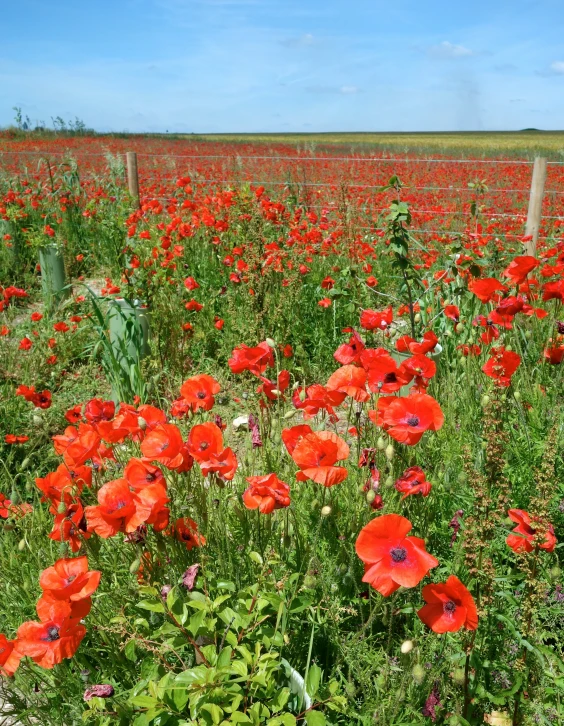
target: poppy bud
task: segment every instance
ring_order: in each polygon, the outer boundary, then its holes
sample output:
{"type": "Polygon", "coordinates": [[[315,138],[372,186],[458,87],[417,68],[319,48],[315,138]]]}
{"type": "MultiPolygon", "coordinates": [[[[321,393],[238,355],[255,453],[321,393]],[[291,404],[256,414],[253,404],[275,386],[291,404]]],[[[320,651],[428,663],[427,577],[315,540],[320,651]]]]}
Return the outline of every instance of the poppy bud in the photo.
{"type": "Polygon", "coordinates": [[[318,508],[319,506],[319,501],[316,499],[314,499],[311,504],[312,511],[318,508]]]}
{"type": "Polygon", "coordinates": [[[366,493],[366,500],[368,504],[372,504],[376,496],[376,494],[374,490],[371,490],[366,493]]]}
{"type": "Polygon", "coordinates": [[[483,407],[487,406],[490,402],[490,398],[488,395],[484,395],[481,400],[481,404],[483,407]]]}
{"type": "Polygon", "coordinates": [[[377,441],[377,448],[381,451],[383,451],[385,449],[386,445],[384,438],[381,436],[380,436],[377,441]]]}
{"type": "Polygon", "coordinates": [[[459,334],[464,330],[464,324],[459,322],[455,327],[455,331],[458,335],[459,334]]]}
{"type": "Polygon", "coordinates": [[[561,570],[558,566],[554,566],[550,571],[550,575],[552,579],[557,580],[560,578],[561,574],[561,570]]]}
{"type": "Polygon", "coordinates": [[[515,391],[514,393],[514,397],[517,401],[521,400],[522,397],[520,392],[519,391],[515,391]]]}
{"type": "Polygon", "coordinates": [[[506,351],[512,351],[513,349],[511,345],[506,345],[505,348],[506,351]]]}
{"type": "Polygon", "coordinates": [[[19,552],[23,552],[26,548],[26,543],[25,538],[22,538],[19,542],[17,548],[19,552]]]}
{"type": "Polygon", "coordinates": [[[406,654],[410,653],[414,646],[414,644],[412,640],[407,640],[402,643],[401,648],[401,652],[402,654],[406,654]]]}
{"type": "Polygon", "coordinates": [[[297,410],[289,410],[284,414],[283,418],[286,420],[290,419],[290,418],[294,417],[297,412],[297,410]]]}
{"type": "Polygon", "coordinates": [[[65,503],[62,501],[61,501],[58,506],[57,511],[58,514],[65,514],[66,510],[67,512],[67,507],[65,503]]]}
{"type": "Polygon", "coordinates": [[[394,485],[394,479],[392,476],[388,476],[385,481],[385,486],[390,487],[394,485]]]}
{"type": "Polygon", "coordinates": [[[421,317],[420,313],[416,313],[414,317],[414,321],[417,323],[419,323],[421,321],[421,317]]]}
{"type": "Polygon", "coordinates": [[[36,414],[34,414],[32,419],[34,424],[37,426],[39,426],[43,424],[43,418],[36,414]]]}
{"type": "Polygon", "coordinates": [[[271,338],[266,338],[265,342],[266,342],[268,346],[274,349],[278,346],[276,345],[275,341],[271,338]]]}
{"type": "Polygon", "coordinates": [[[463,668],[458,668],[453,671],[452,676],[453,681],[458,685],[463,685],[465,681],[465,672],[463,668]]]}
{"type": "Polygon", "coordinates": [[[140,429],[144,431],[147,427],[147,423],[145,419],[141,416],[139,416],[138,419],[138,425],[140,429]]]}
{"type": "Polygon", "coordinates": [[[19,504],[21,501],[21,499],[18,492],[16,488],[14,487],[11,492],[10,497],[11,502],[14,506],[15,505],[19,504]]]}
{"type": "Polygon", "coordinates": [[[425,670],[420,664],[416,664],[412,670],[412,675],[414,680],[417,684],[421,684],[425,677],[425,670]]]}
{"type": "Polygon", "coordinates": [[[462,367],[466,367],[467,363],[467,360],[465,356],[461,356],[459,359],[459,365],[462,367]]]}
{"type": "Polygon", "coordinates": [[[378,688],[383,688],[385,685],[385,676],[382,674],[380,674],[376,679],[376,681],[375,681],[378,688]]]}
{"type": "Polygon", "coordinates": [[[325,505],[321,510],[321,516],[326,517],[330,516],[332,512],[332,507],[328,505],[325,505]]]}
{"type": "Polygon", "coordinates": [[[141,564],[140,559],[135,559],[131,564],[129,568],[130,575],[131,574],[135,574],[139,569],[141,564]]]}
{"type": "Polygon", "coordinates": [[[307,394],[305,388],[301,390],[299,394],[299,398],[301,402],[305,401],[307,394]]]}
{"type": "Polygon", "coordinates": [[[393,459],[394,455],[394,448],[392,444],[390,444],[386,447],[385,451],[385,455],[387,460],[390,461],[393,459]]]}
{"type": "Polygon", "coordinates": [[[26,469],[28,467],[29,463],[29,458],[27,457],[22,461],[21,468],[22,470],[26,469]]]}
{"type": "Polygon", "coordinates": [[[272,389],[271,394],[277,397],[278,397],[282,395],[282,393],[280,390],[276,389],[272,389]]]}
{"type": "Polygon", "coordinates": [[[166,600],[167,597],[169,593],[172,589],[172,586],[169,584],[165,585],[161,588],[160,596],[161,594],[161,599],[166,600]]]}

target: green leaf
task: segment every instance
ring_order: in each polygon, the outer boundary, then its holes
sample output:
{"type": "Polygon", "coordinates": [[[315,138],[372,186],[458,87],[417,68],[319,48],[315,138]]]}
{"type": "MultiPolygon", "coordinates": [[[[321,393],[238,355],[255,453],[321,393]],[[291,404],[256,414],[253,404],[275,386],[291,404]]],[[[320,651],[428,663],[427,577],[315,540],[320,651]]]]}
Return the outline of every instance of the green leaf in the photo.
{"type": "Polygon", "coordinates": [[[320,668],[317,664],[311,664],[307,674],[306,681],[306,688],[307,692],[312,698],[315,697],[320,685],[322,672],[320,668]]]}
{"type": "Polygon", "coordinates": [[[220,723],[223,715],[223,711],[220,707],[215,704],[211,703],[207,703],[202,706],[202,710],[205,710],[209,712],[212,718],[213,724],[216,725],[220,723]]]}
{"type": "Polygon", "coordinates": [[[233,712],[230,717],[230,722],[238,724],[253,724],[252,720],[245,714],[241,712],[233,712]]]}
{"type": "Polygon", "coordinates": [[[135,640],[130,640],[126,645],[124,651],[125,657],[129,660],[133,662],[137,661],[136,653],[135,640]]]}
{"type": "Polygon", "coordinates": [[[146,600],[143,600],[137,603],[137,607],[154,612],[161,613],[165,613],[165,607],[162,602],[146,600]]]}
{"type": "Polygon", "coordinates": [[[260,554],[252,550],[249,554],[249,558],[256,564],[260,566],[264,565],[263,564],[263,559],[260,554]]]}
{"type": "Polygon", "coordinates": [[[149,696],[139,695],[140,696],[135,696],[129,699],[129,703],[134,706],[141,708],[152,708],[156,706],[158,702],[155,698],[149,696]]]}
{"type": "Polygon", "coordinates": [[[233,652],[232,648],[227,646],[223,648],[219,655],[217,660],[217,664],[216,664],[218,668],[224,667],[229,665],[233,652]]]}
{"type": "Polygon", "coordinates": [[[305,715],[305,719],[308,726],[326,726],[326,719],[323,713],[316,711],[308,711],[305,715]]]}

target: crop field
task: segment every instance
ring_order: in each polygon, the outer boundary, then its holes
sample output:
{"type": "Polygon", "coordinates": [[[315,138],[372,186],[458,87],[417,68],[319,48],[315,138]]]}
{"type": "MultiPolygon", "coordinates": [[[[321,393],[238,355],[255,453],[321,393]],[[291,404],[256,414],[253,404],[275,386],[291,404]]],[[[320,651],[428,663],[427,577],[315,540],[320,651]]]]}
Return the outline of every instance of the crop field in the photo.
{"type": "Polygon", "coordinates": [[[564,582],[560,565],[564,532],[564,134],[345,135],[204,137],[43,135],[5,132],[0,139],[0,704],[9,724],[161,726],[424,726],[428,724],[514,726],[564,724],[564,582]],[[548,158],[538,239],[525,235],[534,156],[548,158]],[[135,152],[139,177],[126,164],[126,152],[135,152]]]}

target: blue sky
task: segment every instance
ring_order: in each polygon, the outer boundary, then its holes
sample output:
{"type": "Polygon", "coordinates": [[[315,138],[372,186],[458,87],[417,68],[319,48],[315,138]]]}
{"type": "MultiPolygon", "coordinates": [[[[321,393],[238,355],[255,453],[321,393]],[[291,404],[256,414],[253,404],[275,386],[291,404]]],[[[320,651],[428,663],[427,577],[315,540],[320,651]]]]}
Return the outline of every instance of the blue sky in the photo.
{"type": "Polygon", "coordinates": [[[2,1],[0,11],[0,126],[11,122],[17,105],[32,119],[50,123],[51,116],[78,117],[97,130],[162,131],[179,132],[488,130],[529,128],[564,129],[564,8],[561,0],[474,0],[466,4],[455,0],[219,0],[32,0],[2,1]]]}

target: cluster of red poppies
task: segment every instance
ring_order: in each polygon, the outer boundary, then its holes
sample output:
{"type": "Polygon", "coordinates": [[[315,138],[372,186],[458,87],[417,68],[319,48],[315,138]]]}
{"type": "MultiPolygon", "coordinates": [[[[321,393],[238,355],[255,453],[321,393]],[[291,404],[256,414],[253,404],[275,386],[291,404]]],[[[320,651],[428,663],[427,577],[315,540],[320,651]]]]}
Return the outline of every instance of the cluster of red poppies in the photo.
{"type": "Polygon", "coordinates": [[[18,628],[16,639],[12,641],[8,640],[5,635],[0,634],[0,674],[13,675],[17,669],[22,657],[28,656],[41,667],[49,669],[63,660],[73,656],[87,632],[85,626],[79,622],[89,614],[92,603],[91,597],[98,587],[102,573],[98,571],[89,571],[87,557],[60,559],[41,573],[39,581],[42,594],[36,605],[39,621],[27,621],[18,628]]]}

